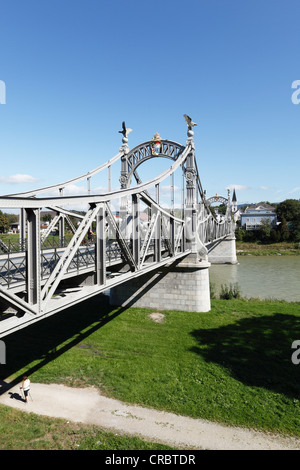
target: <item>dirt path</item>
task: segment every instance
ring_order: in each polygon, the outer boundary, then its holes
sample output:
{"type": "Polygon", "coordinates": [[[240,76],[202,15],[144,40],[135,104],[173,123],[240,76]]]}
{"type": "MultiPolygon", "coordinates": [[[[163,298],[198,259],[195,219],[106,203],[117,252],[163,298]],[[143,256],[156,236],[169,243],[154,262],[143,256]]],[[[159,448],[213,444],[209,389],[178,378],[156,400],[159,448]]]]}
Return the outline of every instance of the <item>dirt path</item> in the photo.
{"type": "Polygon", "coordinates": [[[225,450],[273,450],[300,449],[300,439],[286,438],[253,431],[245,429],[228,427],[202,420],[179,416],[171,413],[157,411],[139,406],[128,405],[119,401],[102,396],[95,388],[78,389],[54,384],[49,385],[33,383],[31,391],[32,401],[30,397],[27,406],[21,399],[19,385],[12,388],[0,397],[0,403],[28,412],[33,412],[40,415],[62,418],[70,421],[96,425],[104,429],[120,433],[137,436],[145,440],[163,443],[179,449],[190,447],[198,449],[225,450]]]}

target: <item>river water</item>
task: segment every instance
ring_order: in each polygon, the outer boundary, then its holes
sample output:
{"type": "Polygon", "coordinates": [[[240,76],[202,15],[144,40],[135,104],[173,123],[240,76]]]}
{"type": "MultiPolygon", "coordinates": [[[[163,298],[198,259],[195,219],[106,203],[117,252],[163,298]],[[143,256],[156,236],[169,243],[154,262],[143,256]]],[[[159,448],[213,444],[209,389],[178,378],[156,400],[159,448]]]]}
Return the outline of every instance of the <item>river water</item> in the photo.
{"type": "Polygon", "coordinates": [[[214,287],[214,291],[217,297],[221,290],[221,284],[229,286],[230,283],[238,283],[242,297],[252,297],[264,299],[276,299],[300,302],[300,256],[273,256],[238,256],[238,265],[211,265],[209,270],[210,282],[214,287]]]}

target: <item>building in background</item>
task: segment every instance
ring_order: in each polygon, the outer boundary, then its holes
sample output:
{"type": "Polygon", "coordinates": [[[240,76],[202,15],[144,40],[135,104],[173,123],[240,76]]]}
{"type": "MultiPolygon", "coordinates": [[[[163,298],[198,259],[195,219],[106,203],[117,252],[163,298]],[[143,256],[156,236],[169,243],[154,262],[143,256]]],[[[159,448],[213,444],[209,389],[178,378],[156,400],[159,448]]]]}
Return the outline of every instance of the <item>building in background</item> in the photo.
{"type": "Polygon", "coordinates": [[[247,230],[256,230],[260,229],[263,223],[269,223],[270,226],[275,228],[277,224],[277,216],[275,211],[275,207],[272,206],[266,203],[259,203],[246,207],[240,218],[241,222],[241,227],[247,230]]]}

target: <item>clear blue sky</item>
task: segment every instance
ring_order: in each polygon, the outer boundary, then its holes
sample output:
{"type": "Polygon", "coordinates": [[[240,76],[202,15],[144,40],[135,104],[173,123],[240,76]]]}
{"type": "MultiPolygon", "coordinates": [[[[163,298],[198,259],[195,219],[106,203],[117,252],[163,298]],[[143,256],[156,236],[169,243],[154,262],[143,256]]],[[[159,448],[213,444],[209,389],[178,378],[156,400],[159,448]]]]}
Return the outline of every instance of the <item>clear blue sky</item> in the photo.
{"type": "MultiPolygon", "coordinates": [[[[61,182],[91,170],[115,155],[121,146],[121,122],[134,130],[129,136],[130,147],[151,139],[156,131],[161,137],[185,144],[187,128],[183,116],[188,113],[198,125],[195,129],[196,155],[202,183],[209,196],[220,194],[226,196],[226,188],[235,186],[239,203],[267,201],[278,202],[288,198],[300,198],[300,106],[292,103],[292,82],[300,79],[300,4],[298,0],[191,0],[187,1],[169,0],[152,1],[120,0],[16,0],[2,3],[0,11],[0,79],[6,84],[6,104],[0,104],[0,194],[14,193],[61,182]]],[[[151,168],[157,174],[161,168],[151,168]]]]}

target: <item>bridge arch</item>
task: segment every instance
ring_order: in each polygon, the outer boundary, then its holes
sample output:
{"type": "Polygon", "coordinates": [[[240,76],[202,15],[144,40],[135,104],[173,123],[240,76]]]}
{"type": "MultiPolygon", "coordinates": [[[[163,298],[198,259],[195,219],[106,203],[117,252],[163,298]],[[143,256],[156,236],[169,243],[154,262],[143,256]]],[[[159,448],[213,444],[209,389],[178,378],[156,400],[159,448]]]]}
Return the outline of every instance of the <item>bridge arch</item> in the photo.
{"type": "Polygon", "coordinates": [[[137,146],[130,151],[129,151],[127,155],[123,157],[122,162],[121,175],[120,180],[122,187],[129,187],[131,183],[132,177],[140,165],[149,159],[166,158],[173,160],[175,162],[180,156],[186,147],[174,141],[160,139],[159,134],[155,134],[154,138],[150,141],[147,141],[137,146]]]}
{"type": "Polygon", "coordinates": [[[212,204],[215,203],[226,206],[226,213],[223,222],[221,221],[218,222],[223,223],[226,217],[230,222],[231,218],[230,199],[230,190],[227,190],[228,194],[228,198],[219,195],[217,194],[214,196],[207,198],[205,198],[205,202],[206,202],[213,218],[216,218],[214,212],[212,204]]]}
{"type": "Polygon", "coordinates": [[[216,194],[216,195],[211,197],[207,199],[206,200],[209,205],[211,205],[213,203],[222,203],[226,205],[228,202],[228,198],[223,197],[216,194]]]}

